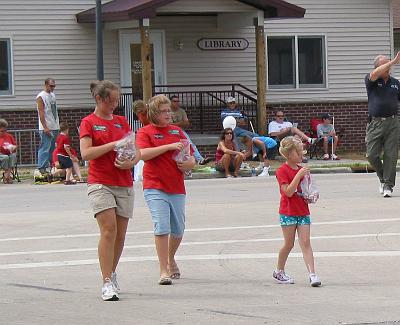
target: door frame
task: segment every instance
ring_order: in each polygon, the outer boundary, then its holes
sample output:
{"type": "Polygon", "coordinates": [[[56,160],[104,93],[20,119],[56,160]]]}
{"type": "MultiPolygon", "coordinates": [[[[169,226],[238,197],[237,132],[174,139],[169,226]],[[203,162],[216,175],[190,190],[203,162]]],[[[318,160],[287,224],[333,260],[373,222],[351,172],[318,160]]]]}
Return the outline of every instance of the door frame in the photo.
{"type": "MultiPolygon", "coordinates": [[[[150,30],[150,43],[152,40],[152,35],[156,35],[159,36],[160,42],[161,52],[162,52],[159,58],[159,62],[154,61],[155,77],[155,83],[160,85],[159,81],[161,81],[161,84],[165,85],[167,81],[166,51],[165,30],[150,30]],[[157,76],[157,72],[162,74],[161,76],[157,76]]],[[[131,79],[131,77],[127,78],[126,74],[126,70],[124,70],[124,44],[124,37],[129,36],[138,37],[140,41],[140,29],[119,29],[119,50],[120,72],[120,83],[121,87],[131,87],[133,84],[127,85],[125,81],[131,79]]],[[[153,57],[156,58],[155,54],[153,57]]]]}

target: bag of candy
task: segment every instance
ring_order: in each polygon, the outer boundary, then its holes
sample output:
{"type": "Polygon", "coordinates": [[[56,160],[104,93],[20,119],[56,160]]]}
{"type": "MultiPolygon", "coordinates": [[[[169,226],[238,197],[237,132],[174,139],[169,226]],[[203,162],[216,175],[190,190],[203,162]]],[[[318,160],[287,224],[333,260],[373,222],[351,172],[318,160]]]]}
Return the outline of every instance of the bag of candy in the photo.
{"type": "Polygon", "coordinates": [[[306,174],[308,175],[305,175],[300,184],[300,185],[302,192],[300,194],[307,203],[315,203],[318,201],[319,197],[319,192],[316,185],[314,180],[312,179],[311,174],[306,174]]]}
{"type": "Polygon", "coordinates": [[[135,139],[135,135],[132,131],[123,138],[117,142],[114,148],[117,154],[116,159],[121,161],[126,160],[132,160],[134,159],[136,155],[135,139]]]}

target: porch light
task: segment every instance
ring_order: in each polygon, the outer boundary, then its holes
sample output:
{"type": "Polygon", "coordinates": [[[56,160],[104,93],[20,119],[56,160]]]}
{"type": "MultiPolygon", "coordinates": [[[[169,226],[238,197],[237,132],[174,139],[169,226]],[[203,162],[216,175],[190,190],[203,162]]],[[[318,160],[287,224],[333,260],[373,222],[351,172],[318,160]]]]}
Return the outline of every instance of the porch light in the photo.
{"type": "Polygon", "coordinates": [[[180,40],[175,40],[174,43],[176,49],[178,50],[182,50],[184,46],[184,42],[183,44],[182,40],[178,39],[180,40]]]}

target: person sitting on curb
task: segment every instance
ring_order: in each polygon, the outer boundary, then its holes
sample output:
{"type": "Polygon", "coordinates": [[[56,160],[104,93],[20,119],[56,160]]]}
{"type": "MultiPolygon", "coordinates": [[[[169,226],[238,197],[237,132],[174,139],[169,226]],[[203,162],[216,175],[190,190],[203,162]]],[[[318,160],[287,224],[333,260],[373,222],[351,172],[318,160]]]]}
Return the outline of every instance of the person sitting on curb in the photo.
{"type": "Polygon", "coordinates": [[[270,166],[269,159],[272,159],[274,155],[274,151],[276,150],[277,146],[277,142],[273,139],[269,137],[265,137],[259,136],[260,137],[255,137],[252,139],[253,143],[253,152],[257,152],[260,157],[260,159],[263,163],[263,168],[262,172],[257,176],[262,177],[267,177],[269,176],[269,172],[270,166]]]}
{"type": "Polygon", "coordinates": [[[244,153],[238,151],[237,147],[234,141],[234,131],[230,128],[225,128],[221,133],[216,153],[216,162],[215,169],[220,172],[225,172],[225,176],[228,178],[237,177],[239,176],[239,170],[242,163],[245,158],[244,153]],[[231,174],[233,171],[233,176],[231,174]]]}
{"type": "Polygon", "coordinates": [[[279,141],[287,136],[293,135],[299,137],[301,140],[306,141],[310,144],[314,144],[317,140],[309,137],[297,128],[297,125],[294,126],[291,122],[284,120],[284,115],[283,111],[277,111],[275,115],[275,120],[270,122],[268,128],[268,133],[270,137],[275,137],[279,141]]]}
{"type": "Polygon", "coordinates": [[[323,140],[323,146],[324,154],[323,159],[325,160],[329,160],[330,156],[328,150],[328,143],[332,143],[332,154],[331,158],[334,160],[340,160],[340,158],[335,154],[338,142],[338,137],[335,130],[333,125],[331,124],[332,118],[329,114],[323,114],[322,117],[322,123],[317,125],[317,132],[318,138],[322,138],[323,140]]]}
{"type": "Polygon", "coordinates": [[[60,124],[60,134],[57,136],[56,141],[57,159],[61,167],[66,170],[65,185],[72,185],[77,183],[73,175],[73,167],[79,178],[79,183],[85,183],[81,175],[79,165],[79,161],[76,156],[76,152],[73,153],[70,141],[69,134],[69,126],[65,121],[60,124]]]}
{"type": "Polygon", "coordinates": [[[180,101],[178,95],[173,95],[169,98],[171,102],[172,125],[176,125],[183,129],[183,131],[194,151],[194,157],[196,162],[200,165],[204,165],[211,161],[211,158],[207,157],[204,158],[200,153],[198,149],[192,141],[187,133],[184,129],[189,127],[190,123],[185,110],[180,107],[179,104],[180,101]]]}

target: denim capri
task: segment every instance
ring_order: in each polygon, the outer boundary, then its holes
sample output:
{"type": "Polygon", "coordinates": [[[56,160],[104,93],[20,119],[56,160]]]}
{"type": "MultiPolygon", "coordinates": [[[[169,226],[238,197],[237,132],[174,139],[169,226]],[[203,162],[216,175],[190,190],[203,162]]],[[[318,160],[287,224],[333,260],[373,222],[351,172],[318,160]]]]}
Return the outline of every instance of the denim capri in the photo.
{"type": "Polygon", "coordinates": [[[154,226],[154,235],[165,235],[170,234],[174,237],[179,238],[183,236],[185,225],[185,202],[186,194],[170,194],[157,189],[144,189],[144,197],[149,208],[154,226]]]}

